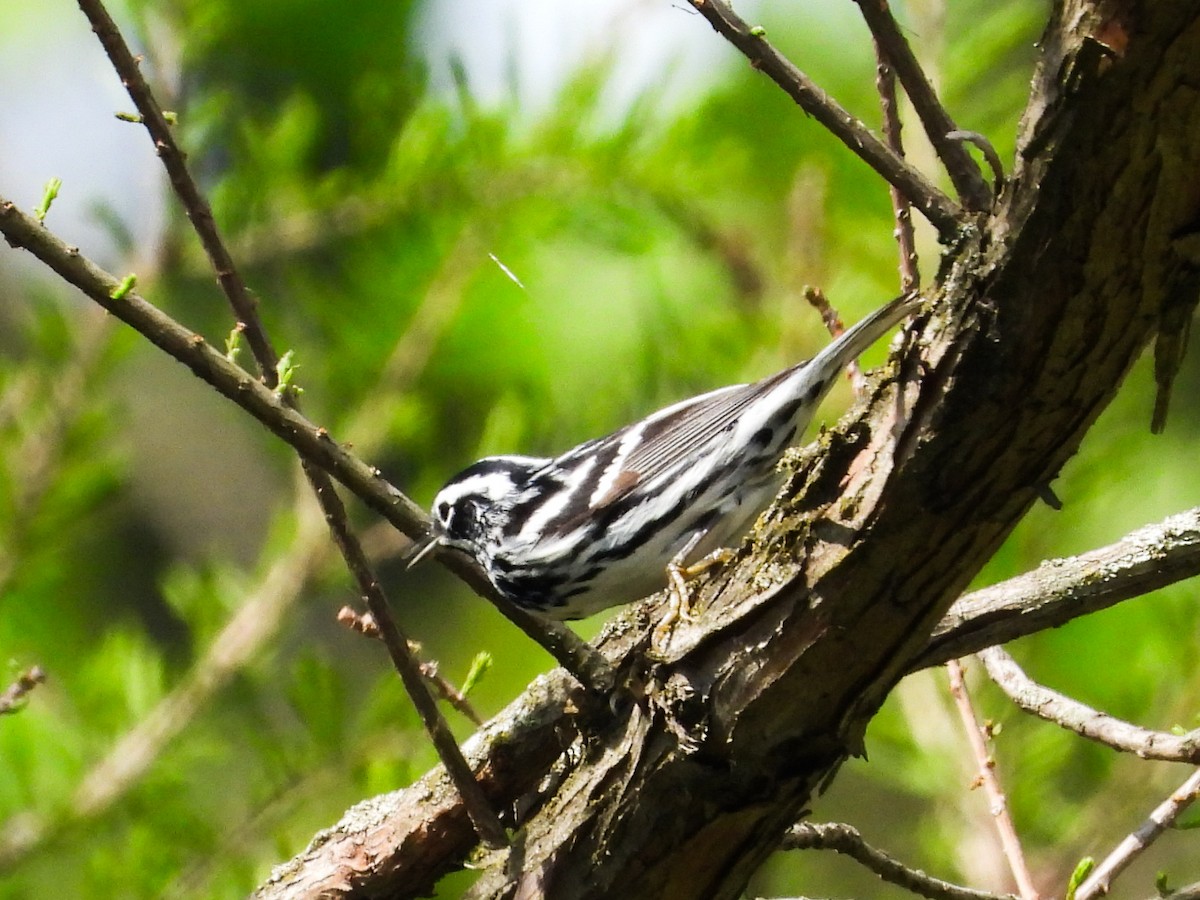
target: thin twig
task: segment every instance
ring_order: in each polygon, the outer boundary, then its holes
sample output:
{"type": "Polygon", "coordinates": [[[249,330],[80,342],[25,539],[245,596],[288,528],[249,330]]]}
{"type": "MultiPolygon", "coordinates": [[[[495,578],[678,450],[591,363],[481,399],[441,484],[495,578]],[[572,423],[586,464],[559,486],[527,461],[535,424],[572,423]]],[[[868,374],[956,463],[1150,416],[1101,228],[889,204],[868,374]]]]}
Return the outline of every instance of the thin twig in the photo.
{"type": "Polygon", "coordinates": [[[439,672],[438,662],[434,661],[422,660],[419,666],[422,675],[431,685],[440,697],[477,726],[481,726],[483,722],[482,718],[459,688],[439,672]]]}
{"type": "Polygon", "coordinates": [[[1200,797],[1200,768],[1191,774],[1171,795],[1153,811],[1138,829],[1123,839],[1110,855],[1100,862],[1075,893],[1075,900],[1090,900],[1094,897],[1107,895],[1114,879],[1172,825],[1178,817],[1200,797]]]}
{"type": "Polygon", "coordinates": [[[998,195],[1003,188],[1005,176],[1002,160],[991,141],[983,134],[976,131],[958,129],[945,134],[948,140],[970,143],[980,150],[993,174],[993,193],[998,195]]]}
{"type": "Polygon", "coordinates": [[[1078,701],[1038,684],[1028,677],[1006,651],[997,646],[982,651],[978,654],[990,678],[1022,709],[1039,717],[1113,749],[1134,754],[1142,758],[1178,762],[1200,763],[1200,728],[1180,735],[1144,729],[1094,709],[1078,701]]]}
{"type": "Polygon", "coordinates": [[[361,590],[394,665],[447,771],[462,797],[465,808],[477,832],[484,843],[494,848],[505,847],[509,843],[502,825],[475,778],[423,678],[416,659],[409,649],[409,641],[391,614],[387,599],[360,545],[350,531],[344,506],[333,485],[324,472],[316,471],[310,462],[305,461],[306,473],[316,489],[333,537],[361,590]]]}
{"type": "MultiPolygon", "coordinates": [[[[419,669],[421,674],[441,699],[447,702],[477,726],[483,725],[483,720],[458,688],[440,673],[438,662],[421,659],[421,645],[414,641],[409,641],[409,650],[419,661],[419,669]]],[[[337,619],[339,623],[364,636],[379,639],[383,637],[374,618],[370,613],[360,614],[349,606],[344,606],[338,611],[337,619]]]]}
{"type": "MultiPolygon", "coordinates": [[[[767,75],[800,106],[887,181],[897,187],[934,226],[946,241],[956,233],[961,223],[962,212],[952,199],[939,190],[917,169],[889,149],[878,137],[827,94],[769,43],[760,28],[752,28],[731,10],[724,0],[690,0],[691,5],[724,37],[748,58],[752,66],[767,75]]],[[[970,161],[961,145],[953,144],[957,151],[970,161]]]]}
{"type": "Polygon", "coordinates": [[[886,0],[856,0],[882,54],[895,70],[938,156],[942,161],[966,209],[977,212],[987,209],[991,202],[990,192],[977,166],[961,143],[947,137],[958,128],[942,105],[916,57],[892,15],[886,0]]]}
{"type": "Polygon", "coordinates": [[[1164,895],[1157,895],[1150,900],[1200,900],[1200,882],[1195,882],[1191,884],[1172,891],[1168,894],[1164,895]]]}
{"type": "MultiPolygon", "coordinates": [[[[212,212],[189,171],[183,154],[175,142],[169,126],[125,41],[100,0],[78,0],[147,127],[174,189],[206,251],[223,292],[241,325],[266,387],[278,386],[277,364],[280,360],[269,340],[254,305],[216,227],[212,212]]],[[[303,468],[321,506],[335,542],[379,626],[390,657],[442,761],[463,797],[464,805],[482,841],[495,849],[508,844],[504,829],[476,781],[422,677],[366,555],[348,525],[345,509],[327,472],[308,459],[302,459],[303,468]]],[[[281,399],[288,405],[295,405],[292,393],[284,391],[281,399]]]]}
{"type": "MultiPolygon", "coordinates": [[[[821,289],[813,286],[805,286],[803,293],[804,299],[817,310],[826,328],[832,337],[836,338],[845,330],[844,325],[838,313],[821,289]]],[[[846,369],[856,395],[861,395],[865,387],[865,379],[856,358],[848,364],[846,369]]]]}
{"type": "Polygon", "coordinates": [[[274,370],[278,357],[258,317],[256,308],[216,226],[211,208],[188,170],[186,156],[177,145],[170,125],[141,73],[138,61],[131,52],[110,15],[99,0],[76,0],[134,103],[168,175],[173,189],[180,200],[205,251],[223,292],[233,307],[238,320],[245,324],[247,341],[254,357],[263,369],[262,376],[269,387],[275,387],[274,370]]]}
{"type": "Polygon", "coordinates": [[[24,707],[24,699],[29,693],[46,680],[46,674],[40,666],[34,666],[20,674],[0,695],[0,715],[10,714],[18,711],[24,707]]]}
{"type": "MultiPolygon", "coordinates": [[[[899,268],[901,291],[907,293],[918,291],[920,284],[919,269],[911,211],[911,205],[902,193],[893,185],[889,185],[889,193],[893,209],[895,224],[894,234],[899,250],[899,268]]],[[[876,86],[880,99],[884,135],[888,146],[899,156],[904,156],[901,124],[895,87],[895,73],[878,41],[874,44],[877,58],[876,75],[876,86]]]]}
{"type": "Polygon", "coordinates": [[[838,823],[800,823],[793,826],[783,839],[782,849],[827,849],[851,857],[884,880],[924,897],[940,900],[1017,900],[1012,894],[995,894],[963,887],[930,876],[922,871],[905,866],[887,854],[869,845],[858,830],[849,825],[838,823]]]}
{"type": "Polygon", "coordinates": [[[978,766],[978,777],[986,792],[990,808],[1005,857],[1023,900],[1038,900],[1038,895],[1027,868],[1017,834],[1008,811],[1006,797],[1000,785],[993,760],[988,751],[983,731],[978,723],[963,676],[962,664],[957,660],[952,660],[947,665],[951,693],[962,720],[967,737],[978,766]]]}

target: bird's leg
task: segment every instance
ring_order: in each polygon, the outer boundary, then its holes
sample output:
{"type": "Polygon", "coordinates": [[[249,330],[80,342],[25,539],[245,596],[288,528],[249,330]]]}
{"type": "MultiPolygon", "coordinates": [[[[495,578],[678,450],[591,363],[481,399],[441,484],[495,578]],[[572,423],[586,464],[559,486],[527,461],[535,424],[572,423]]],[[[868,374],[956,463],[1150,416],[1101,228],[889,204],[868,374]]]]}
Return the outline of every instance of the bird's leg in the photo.
{"type": "Polygon", "coordinates": [[[707,530],[696,532],[667,565],[669,604],[666,612],[655,629],[651,644],[656,647],[664,647],[676,622],[680,620],[688,622],[694,621],[691,611],[690,593],[686,582],[715,566],[731,561],[735,555],[733,549],[719,548],[693,563],[685,565],[684,562],[706,535],[707,530]]]}

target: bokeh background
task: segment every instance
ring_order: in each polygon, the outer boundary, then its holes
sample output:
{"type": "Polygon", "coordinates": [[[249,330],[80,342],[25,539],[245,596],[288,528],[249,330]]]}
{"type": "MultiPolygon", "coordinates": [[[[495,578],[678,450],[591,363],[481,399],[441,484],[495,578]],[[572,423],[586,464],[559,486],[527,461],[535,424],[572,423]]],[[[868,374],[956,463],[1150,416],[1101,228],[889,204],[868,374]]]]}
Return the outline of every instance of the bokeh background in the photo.
{"type": "MultiPolygon", "coordinates": [[[[488,0],[344,4],[326,0],[136,0],[113,7],[177,127],[279,348],[295,350],[306,410],[423,504],[457,468],[488,452],[552,453],[688,394],[766,374],[811,353],[828,338],[801,292],[818,285],[851,321],[899,290],[887,188],[681,4],[635,0],[600,5],[488,0]]],[[[380,647],[334,623],[337,608],[355,599],[285,447],[178,366],[44,273],[24,253],[3,249],[0,271],[0,682],[37,663],[50,676],[17,714],[0,719],[0,897],[218,897],[243,895],[357,800],[410,783],[436,760],[380,647]]],[[[218,344],[232,321],[142,129],[113,116],[132,107],[77,7],[57,1],[0,4],[0,195],[32,209],[52,175],[65,182],[46,225],[114,273],[136,272],[143,294],[218,344]]],[[[814,811],[814,819],[847,821],[909,864],[986,889],[1009,888],[986,806],[939,670],[906,679],[870,729],[867,760],[851,761],[814,811]]],[[[1200,503],[1194,448],[1200,433],[1200,353],[1182,371],[1166,435],[1150,436],[1151,365],[1144,359],[1055,486],[1064,510],[1034,509],[977,581],[990,584],[1200,503]]],[[[1002,726],[993,748],[1032,867],[1048,893],[1059,890],[1080,856],[1102,855],[1188,774],[1184,767],[1128,760],[1017,713],[969,667],[982,715],[1002,726]]],[[[1060,690],[1152,728],[1196,727],[1199,695],[1196,586],[1187,583],[1014,645],[1029,673],[1060,690]]],[[[985,133],[1009,160],[1046,6],[1034,1],[922,0],[896,8],[959,124],[985,133]]],[[[552,662],[483,602],[435,566],[404,574],[394,558],[404,541],[358,506],[353,513],[379,562],[400,620],[449,679],[460,681],[481,651],[494,661],[470,699],[490,716],[552,662]]],[[[878,123],[870,38],[848,0],[747,4],[740,11],[865,122],[878,123]]],[[[839,858],[779,854],[755,878],[750,895],[906,896],[839,858]]],[[[1121,896],[1149,896],[1158,870],[1175,882],[1199,878],[1197,837],[1173,832],[1127,876],[1121,896]]],[[[936,272],[938,246],[922,232],[924,278],[936,272]]],[[[462,872],[439,885],[439,896],[456,897],[472,879],[462,872]]],[[[841,388],[824,409],[832,422],[851,399],[841,388]]],[[[912,126],[912,158],[935,171],[912,126]]],[[[448,712],[460,737],[473,726],[448,712]]]]}

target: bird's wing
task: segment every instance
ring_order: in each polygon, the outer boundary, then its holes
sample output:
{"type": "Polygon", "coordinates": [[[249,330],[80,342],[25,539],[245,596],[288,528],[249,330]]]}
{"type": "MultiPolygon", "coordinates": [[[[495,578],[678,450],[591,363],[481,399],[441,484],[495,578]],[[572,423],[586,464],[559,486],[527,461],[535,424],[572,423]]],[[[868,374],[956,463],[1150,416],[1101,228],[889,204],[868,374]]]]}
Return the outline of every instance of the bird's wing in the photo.
{"type": "Polygon", "coordinates": [[[607,457],[605,470],[599,473],[596,488],[591,499],[593,506],[600,507],[619,500],[630,491],[703,452],[707,446],[734,425],[747,406],[785,377],[790,369],[759,382],[730,386],[682,401],[628,426],[600,441],[601,446],[593,449],[607,457]]]}
{"type": "Polygon", "coordinates": [[[510,511],[510,527],[515,534],[534,520],[541,536],[561,535],[628,498],[638,487],[705,452],[704,448],[732,426],[750,403],[786,377],[795,367],[754,383],[729,386],[677,403],[603,437],[581,444],[547,463],[526,482],[523,501],[510,511]]]}

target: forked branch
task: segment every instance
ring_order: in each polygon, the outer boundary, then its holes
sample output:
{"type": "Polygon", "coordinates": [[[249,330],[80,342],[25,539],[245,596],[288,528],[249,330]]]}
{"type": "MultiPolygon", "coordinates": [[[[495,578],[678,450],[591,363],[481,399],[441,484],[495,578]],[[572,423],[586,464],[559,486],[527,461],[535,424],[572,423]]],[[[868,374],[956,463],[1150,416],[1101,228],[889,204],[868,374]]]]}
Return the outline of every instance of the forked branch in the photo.
{"type": "Polygon", "coordinates": [[[960,228],[963,212],[950,198],[934,186],[922,173],[893,151],[868,128],[831,97],[769,43],[761,29],[749,26],[722,0],[690,0],[693,7],[723,36],[749,59],[752,66],[767,75],[800,106],[887,181],[901,191],[934,226],[943,240],[949,240],[960,228]]]}
{"type": "Polygon", "coordinates": [[[961,141],[951,136],[959,129],[938,98],[933,87],[891,13],[887,0],[856,0],[884,58],[895,70],[903,87],[920,119],[928,137],[967,209],[973,211],[986,210],[991,201],[991,194],[977,166],[966,151],[961,141]]]}

